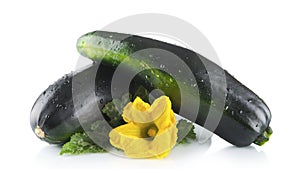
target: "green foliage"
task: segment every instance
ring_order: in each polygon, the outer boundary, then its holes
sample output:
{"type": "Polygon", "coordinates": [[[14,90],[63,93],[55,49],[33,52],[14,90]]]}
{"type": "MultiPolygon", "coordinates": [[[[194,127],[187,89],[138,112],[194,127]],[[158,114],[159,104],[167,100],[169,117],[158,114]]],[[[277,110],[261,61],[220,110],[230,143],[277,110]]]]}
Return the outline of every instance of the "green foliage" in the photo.
{"type": "Polygon", "coordinates": [[[178,144],[182,144],[189,143],[189,140],[195,140],[196,138],[196,133],[194,131],[195,128],[192,122],[188,122],[187,120],[181,119],[177,124],[178,134],[177,132],[178,139],[177,137],[177,142],[178,144]]]}
{"type": "Polygon", "coordinates": [[[76,154],[95,153],[100,153],[107,152],[102,148],[100,147],[93,143],[93,142],[88,136],[86,133],[75,133],[71,138],[69,142],[65,143],[62,147],[61,152],[60,150],[60,155],[66,154],[70,154],[74,155],[76,154]]]}

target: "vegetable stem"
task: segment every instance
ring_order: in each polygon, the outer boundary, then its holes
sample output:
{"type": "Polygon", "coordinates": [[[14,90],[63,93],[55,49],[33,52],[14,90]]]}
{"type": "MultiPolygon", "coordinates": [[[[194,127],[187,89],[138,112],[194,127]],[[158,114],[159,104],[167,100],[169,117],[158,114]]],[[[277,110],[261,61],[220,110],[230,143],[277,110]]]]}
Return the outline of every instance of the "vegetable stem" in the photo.
{"type": "Polygon", "coordinates": [[[273,132],[270,126],[266,128],[266,129],[262,134],[258,136],[254,142],[256,144],[260,146],[264,145],[265,143],[269,141],[269,139],[273,132]]]}

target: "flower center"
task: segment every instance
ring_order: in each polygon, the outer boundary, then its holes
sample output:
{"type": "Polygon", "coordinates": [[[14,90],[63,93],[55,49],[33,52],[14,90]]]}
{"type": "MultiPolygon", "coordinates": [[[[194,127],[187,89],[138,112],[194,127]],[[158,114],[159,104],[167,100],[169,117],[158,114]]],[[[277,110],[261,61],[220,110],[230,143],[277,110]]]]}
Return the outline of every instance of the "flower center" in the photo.
{"type": "Polygon", "coordinates": [[[152,126],[148,129],[147,134],[149,137],[153,137],[157,134],[158,130],[159,129],[155,126],[152,126]]]}

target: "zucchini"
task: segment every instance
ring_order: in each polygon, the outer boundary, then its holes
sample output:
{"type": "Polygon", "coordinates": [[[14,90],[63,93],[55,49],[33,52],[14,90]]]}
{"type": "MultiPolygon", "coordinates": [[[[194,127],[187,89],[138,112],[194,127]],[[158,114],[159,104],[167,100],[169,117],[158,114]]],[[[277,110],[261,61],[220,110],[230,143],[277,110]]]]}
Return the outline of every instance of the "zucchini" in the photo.
{"type": "MultiPolygon", "coordinates": [[[[91,107],[86,118],[87,124],[98,117],[91,110],[99,108],[100,111],[107,102],[112,100],[113,92],[117,92],[112,86],[113,77],[123,61],[128,60],[122,69],[121,74],[126,81],[127,75],[138,70],[142,67],[146,68],[133,77],[130,84],[129,90],[132,95],[136,95],[142,86],[149,92],[155,89],[159,89],[167,95],[171,99],[174,112],[180,112],[181,105],[181,94],[178,89],[183,89],[183,93],[187,93],[189,97],[186,101],[191,102],[195,100],[200,101],[195,123],[205,127],[232,144],[238,146],[246,146],[252,143],[261,145],[267,141],[272,131],[269,125],[271,118],[271,114],[269,109],[262,99],[261,99],[249,89],[243,85],[220,67],[202,56],[200,62],[197,54],[190,50],[166,43],[143,37],[110,32],[96,31],[82,36],[78,39],[77,46],[78,51],[83,55],[95,61],[95,63],[77,72],[67,75],[60,79],[43,92],[36,101],[31,112],[31,126],[36,135],[41,139],[54,144],[61,144],[69,140],[70,136],[76,132],[83,130],[78,118],[82,112],[87,111],[83,108],[89,107],[89,102],[96,102],[97,107],[91,107]],[[155,66],[142,55],[160,57],[164,57],[164,55],[151,50],[141,55],[134,56],[134,53],[149,48],[161,49],[177,55],[191,70],[196,79],[197,86],[184,84],[187,80],[184,75],[175,80],[173,76],[162,70],[154,69],[155,66]],[[221,117],[220,122],[215,130],[205,125],[205,121],[212,106],[217,100],[212,100],[211,93],[212,95],[211,86],[215,87],[222,93],[226,93],[225,106],[221,108],[213,107],[213,113],[221,113],[221,117]],[[92,91],[88,90],[91,86],[81,85],[79,81],[84,80],[88,77],[92,77],[96,75],[95,82],[95,90],[96,100],[91,100],[87,99],[81,103],[83,105],[75,110],[73,100],[83,99],[82,95],[90,95],[92,91]],[[210,65],[214,70],[224,73],[217,77],[210,77],[205,66],[210,65]],[[79,93],[72,93],[72,86],[83,86],[79,93]],[[224,74],[228,86],[221,85],[219,80],[224,74]]],[[[181,115],[191,120],[194,120],[192,116],[186,112],[181,115]]],[[[116,94],[120,96],[125,93],[120,92],[116,94]]]]}
{"type": "MultiPolygon", "coordinates": [[[[74,73],[67,74],[48,87],[38,98],[34,104],[31,112],[30,121],[31,127],[38,138],[52,144],[62,144],[68,141],[74,133],[82,131],[82,125],[79,120],[80,112],[87,111],[86,106],[95,106],[88,109],[92,112],[90,116],[86,117],[89,122],[92,120],[96,121],[99,116],[96,114],[93,115],[94,110],[99,108],[101,110],[106,103],[112,100],[110,92],[110,83],[114,69],[109,66],[99,66],[99,64],[93,64],[85,68],[74,73]],[[86,84],[84,86],[79,82],[87,81],[87,77],[93,77],[96,71],[98,71],[95,79],[93,79],[97,85],[94,91],[96,95],[96,100],[90,99],[83,100],[82,103],[76,102],[76,104],[80,104],[75,110],[74,101],[82,99],[90,95],[92,91],[87,88],[91,87],[86,84]],[[71,91],[76,87],[81,89],[81,93],[71,91]],[[90,103],[88,105],[87,102],[96,102],[97,104],[90,103]]],[[[84,113],[88,116],[88,111],[84,113]]]]}
{"type": "MultiPolygon", "coordinates": [[[[271,119],[271,113],[264,101],[248,88],[242,84],[225,70],[204,57],[190,50],[178,46],[147,38],[134,35],[101,31],[94,31],[79,38],[77,42],[77,48],[80,54],[89,58],[96,62],[101,61],[105,64],[117,67],[121,63],[126,60],[125,67],[134,70],[138,70],[142,67],[149,70],[142,71],[132,80],[130,90],[131,92],[135,92],[140,85],[144,86],[150,91],[154,89],[159,89],[169,96],[173,104],[173,108],[175,112],[179,112],[181,106],[180,97],[176,83],[180,83],[185,84],[187,80],[184,73],[181,77],[182,81],[170,81],[170,76],[162,71],[153,69],[153,60],[147,60],[148,56],[169,59],[168,53],[162,51],[167,51],[179,57],[191,70],[196,80],[199,91],[199,95],[194,93],[193,85],[182,85],[184,92],[189,93],[189,101],[197,100],[200,94],[200,105],[198,114],[195,123],[205,127],[232,144],[238,146],[247,146],[254,142],[256,144],[261,145],[268,141],[272,131],[269,126],[271,119]],[[222,112],[220,121],[216,129],[210,126],[204,124],[209,112],[213,113],[213,118],[222,112]],[[216,102],[222,102],[222,97],[212,99],[212,88],[224,95],[225,103],[224,107],[218,107],[210,106],[216,102]],[[162,53],[157,52],[157,50],[146,50],[148,49],[160,49],[162,53]],[[223,77],[227,83],[221,83],[223,77]],[[155,77],[150,80],[145,77],[155,77]],[[146,52],[140,54],[139,51],[146,51],[146,52]],[[209,68],[210,72],[206,72],[209,68]],[[208,73],[212,73],[211,77],[208,73]]],[[[189,113],[179,114],[189,119],[193,120],[189,113]]]]}

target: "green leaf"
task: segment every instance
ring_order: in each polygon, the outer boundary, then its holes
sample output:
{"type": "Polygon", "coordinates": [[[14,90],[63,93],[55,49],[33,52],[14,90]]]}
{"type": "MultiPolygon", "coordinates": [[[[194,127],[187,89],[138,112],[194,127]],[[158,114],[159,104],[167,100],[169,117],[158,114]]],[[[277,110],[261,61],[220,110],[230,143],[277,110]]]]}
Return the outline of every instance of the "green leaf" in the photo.
{"type": "Polygon", "coordinates": [[[126,94],[124,95],[123,95],[121,99],[115,99],[112,101],[108,103],[103,107],[102,111],[104,115],[108,117],[108,123],[114,128],[121,125],[125,124],[125,122],[123,119],[121,114],[122,114],[123,109],[130,100],[132,95],[126,94]]]}
{"type": "Polygon", "coordinates": [[[75,133],[71,138],[69,142],[65,143],[62,147],[61,152],[60,150],[60,155],[67,154],[73,154],[71,155],[90,153],[101,153],[106,152],[104,149],[98,146],[90,139],[86,133],[75,133]]]}
{"type": "Polygon", "coordinates": [[[136,92],[135,93],[134,97],[132,98],[135,99],[136,97],[140,97],[144,102],[150,103],[149,98],[149,93],[146,88],[142,87],[144,86],[139,86],[136,92]]]}
{"type": "Polygon", "coordinates": [[[196,133],[194,131],[195,128],[192,122],[188,122],[187,120],[182,119],[178,121],[177,126],[178,131],[177,136],[178,136],[177,141],[178,144],[182,144],[189,143],[189,140],[195,140],[196,138],[196,133]]]}

